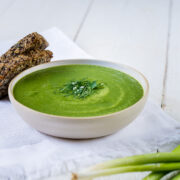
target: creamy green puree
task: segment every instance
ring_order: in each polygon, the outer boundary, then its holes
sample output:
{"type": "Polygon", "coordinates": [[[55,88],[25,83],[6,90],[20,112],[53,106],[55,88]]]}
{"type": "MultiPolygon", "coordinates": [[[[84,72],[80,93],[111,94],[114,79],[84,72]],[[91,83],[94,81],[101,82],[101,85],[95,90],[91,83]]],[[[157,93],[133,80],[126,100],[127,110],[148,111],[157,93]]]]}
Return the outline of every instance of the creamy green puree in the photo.
{"type": "Polygon", "coordinates": [[[83,65],[79,64],[77,65],[68,65],[52,67],[34,72],[26,76],[18,81],[15,86],[13,91],[15,99],[24,105],[40,112],[55,115],[67,116],[76,117],[84,117],[97,116],[104,115],[116,112],[124,109],[132,105],[138,101],[143,95],[143,88],[137,80],[130,76],[120,71],[105,67],[92,65],[83,65]],[[92,94],[87,97],[83,98],[76,98],[72,95],[66,97],[62,92],[61,94],[59,89],[63,87],[65,84],[74,80],[80,80],[84,78],[87,78],[90,82],[95,81],[98,83],[103,83],[103,88],[98,89],[92,94]]]}

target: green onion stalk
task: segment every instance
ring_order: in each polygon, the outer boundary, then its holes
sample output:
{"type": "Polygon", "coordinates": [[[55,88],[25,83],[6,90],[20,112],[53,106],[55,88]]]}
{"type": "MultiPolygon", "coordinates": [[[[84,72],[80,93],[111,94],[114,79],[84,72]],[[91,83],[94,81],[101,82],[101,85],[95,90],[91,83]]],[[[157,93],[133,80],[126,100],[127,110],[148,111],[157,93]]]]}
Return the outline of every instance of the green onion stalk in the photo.
{"type": "Polygon", "coordinates": [[[73,180],[83,180],[90,179],[102,176],[105,176],[117,174],[131,172],[136,172],[153,171],[157,171],[155,172],[162,171],[169,171],[176,170],[180,169],[180,164],[179,162],[177,163],[165,163],[147,164],[139,165],[125,166],[113,168],[106,169],[94,171],[78,173],[79,174],[73,174],[72,179],[73,180]]]}
{"type": "Polygon", "coordinates": [[[180,170],[174,170],[176,171],[171,171],[169,172],[160,179],[161,180],[171,180],[179,174],[180,170]]]}
{"type": "MultiPolygon", "coordinates": [[[[159,180],[169,172],[153,172],[151,173],[142,180],[159,180]]],[[[176,147],[172,152],[176,152],[174,153],[178,152],[176,153],[180,152],[180,145],[176,147]]]]}
{"type": "Polygon", "coordinates": [[[171,180],[180,180],[180,172],[179,174],[172,178],[171,180]]]}
{"type": "MultiPolygon", "coordinates": [[[[166,173],[167,172],[176,170],[180,170],[180,152],[164,152],[148,154],[141,155],[137,155],[129,157],[121,158],[105,162],[91,167],[81,172],[75,173],[72,176],[72,180],[85,180],[95,178],[97,177],[110,175],[123,173],[132,172],[155,171],[154,172],[164,171],[161,177],[163,177],[166,173]]],[[[160,173],[153,173],[157,176],[160,177],[160,173]]]]}

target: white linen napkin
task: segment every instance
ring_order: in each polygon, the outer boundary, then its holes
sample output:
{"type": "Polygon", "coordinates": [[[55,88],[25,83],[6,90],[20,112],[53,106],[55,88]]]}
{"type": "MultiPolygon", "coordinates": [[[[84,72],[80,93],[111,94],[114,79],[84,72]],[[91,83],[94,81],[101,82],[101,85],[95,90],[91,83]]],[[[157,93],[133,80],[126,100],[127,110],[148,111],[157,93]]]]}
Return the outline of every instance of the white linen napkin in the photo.
{"type": "MultiPolygon", "coordinates": [[[[20,180],[31,179],[33,180],[61,174],[80,168],[99,162],[110,159],[123,156],[137,154],[155,152],[158,148],[160,151],[171,150],[178,144],[180,144],[180,123],[174,120],[161,110],[162,109],[150,101],[146,104],[145,108],[139,117],[127,127],[115,134],[102,138],[87,140],[70,140],[51,137],[38,132],[23,121],[14,110],[7,97],[6,99],[0,101],[0,180],[20,180]]],[[[56,28],[52,28],[42,33],[50,44],[49,49],[53,51],[54,55],[53,60],[72,58],[85,58],[89,57],[86,53],[75,44],[56,28]]],[[[139,179],[145,175],[142,173],[140,174],[136,173],[135,174],[121,175],[116,176],[112,179],[134,179],[132,180],[139,179]]],[[[9,42],[0,42],[0,52],[5,52],[15,41],[11,41],[9,42]]]]}

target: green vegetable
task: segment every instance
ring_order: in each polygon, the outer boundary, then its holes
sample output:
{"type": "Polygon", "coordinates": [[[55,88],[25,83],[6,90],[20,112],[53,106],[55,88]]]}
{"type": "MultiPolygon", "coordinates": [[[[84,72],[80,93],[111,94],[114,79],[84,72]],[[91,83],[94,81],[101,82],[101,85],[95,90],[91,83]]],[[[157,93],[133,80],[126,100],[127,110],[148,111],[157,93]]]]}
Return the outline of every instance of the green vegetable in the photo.
{"type": "MultiPolygon", "coordinates": [[[[142,180],[159,180],[168,173],[166,172],[153,172],[151,173],[142,180]]],[[[176,147],[172,152],[180,152],[180,145],[176,147]]]]}
{"type": "Polygon", "coordinates": [[[171,171],[169,172],[160,179],[161,180],[173,180],[171,179],[178,175],[180,171],[178,170],[174,170],[176,171],[171,171]]]}
{"type": "Polygon", "coordinates": [[[153,172],[151,173],[147,176],[144,178],[142,179],[145,180],[160,180],[163,176],[167,174],[167,172],[153,172]]]}
{"type": "Polygon", "coordinates": [[[76,98],[86,98],[86,97],[91,95],[97,90],[104,87],[103,83],[97,83],[96,81],[92,81],[86,80],[82,79],[84,80],[74,81],[70,81],[70,82],[65,84],[64,87],[60,88],[60,92],[64,94],[66,95],[64,96],[68,96],[72,95],[76,98]]]}
{"type": "Polygon", "coordinates": [[[180,172],[179,174],[172,178],[172,180],[180,180],[180,172]]]}
{"type": "Polygon", "coordinates": [[[78,174],[73,174],[73,180],[78,180],[98,177],[100,176],[104,176],[122,173],[131,172],[151,171],[155,171],[149,175],[146,179],[153,180],[162,178],[166,174],[171,171],[180,170],[180,151],[179,153],[180,146],[173,151],[175,152],[164,152],[140,155],[133,156],[129,157],[121,158],[105,162],[91,167],[82,172],[76,173],[78,174]]]}
{"type": "Polygon", "coordinates": [[[126,166],[122,166],[114,168],[105,169],[94,171],[87,171],[81,172],[77,174],[73,174],[72,180],[81,180],[90,179],[102,176],[106,176],[116,174],[131,172],[135,172],[152,171],[166,171],[179,170],[180,168],[180,162],[176,162],[178,163],[164,163],[148,164],[136,165],[126,166]]]}
{"type": "Polygon", "coordinates": [[[100,170],[105,169],[114,168],[122,166],[137,165],[143,164],[156,163],[176,162],[180,162],[180,152],[176,153],[172,152],[162,152],[160,153],[156,153],[140,155],[131,156],[131,157],[120,158],[113,160],[109,161],[99,164],[96,165],[88,169],[91,170],[100,170]]]}

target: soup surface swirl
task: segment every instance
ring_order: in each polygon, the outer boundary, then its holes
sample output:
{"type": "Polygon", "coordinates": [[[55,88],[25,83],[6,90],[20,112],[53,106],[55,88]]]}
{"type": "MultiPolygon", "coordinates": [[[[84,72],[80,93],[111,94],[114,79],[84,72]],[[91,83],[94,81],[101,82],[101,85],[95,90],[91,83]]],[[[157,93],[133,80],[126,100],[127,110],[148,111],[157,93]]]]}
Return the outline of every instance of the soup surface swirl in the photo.
{"type": "Polygon", "coordinates": [[[51,67],[46,69],[40,70],[27,75],[23,78],[18,81],[15,86],[13,91],[15,99],[24,105],[37,111],[49,114],[56,115],[72,117],[87,117],[104,115],[120,111],[136,103],[143,95],[143,88],[137,80],[130,76],[120,71],[113,69],[105,67],[93,65],[86,65],[78,64],[76,65],[67,65],[51,67]],[[103,88],[97,89],[94,93],[89,96],[85,98],[76,98],[72,95],[66,96],[59,91],[65,84],[71,81],[78,81],[84,78],[90,81],[95,81],[98,83],[103,83],[103,88]]]}

